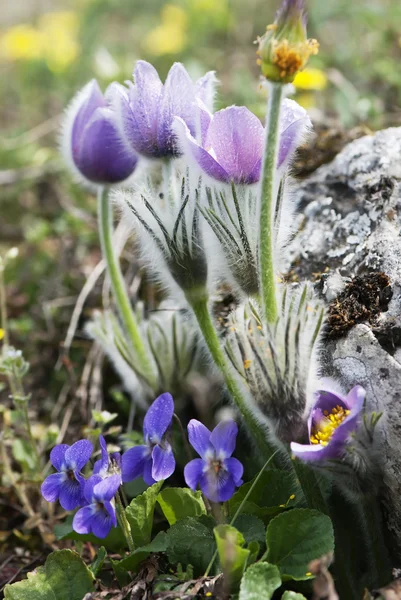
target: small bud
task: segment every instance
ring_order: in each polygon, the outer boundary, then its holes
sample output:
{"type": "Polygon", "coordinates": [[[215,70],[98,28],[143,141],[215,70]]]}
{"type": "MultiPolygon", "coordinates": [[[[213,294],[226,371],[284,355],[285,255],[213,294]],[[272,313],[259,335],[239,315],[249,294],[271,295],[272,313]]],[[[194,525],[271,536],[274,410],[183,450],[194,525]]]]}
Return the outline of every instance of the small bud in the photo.
{"type": "Polygon", "coordinates": [[[310,56],[318,53],[319,45],[315,39],[307,39],[306,24],[306,17],[304,7],[304,0],[284,0],[276,16],[275,22],[267,27],[266,33],[259,39],[258,60],[263,74],[268,80],[278,83],[291,83],[295,77],[306,65],[310,56]]]}

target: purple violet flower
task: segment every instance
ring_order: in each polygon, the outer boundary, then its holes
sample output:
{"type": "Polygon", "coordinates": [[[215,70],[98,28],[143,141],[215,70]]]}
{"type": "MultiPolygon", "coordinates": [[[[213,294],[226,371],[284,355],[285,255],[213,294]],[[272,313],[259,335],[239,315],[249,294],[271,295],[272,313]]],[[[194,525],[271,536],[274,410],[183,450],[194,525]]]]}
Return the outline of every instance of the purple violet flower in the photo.
{"type": "MultiPolygon", "coordinates": [[[[257,117],[245,107],[232,106],[217,112],[213,115],[204,107],[200,107],[201,115],[201,135],[197,141],[194,137],[184,118],[176,118],[174,124],[182,149],[189,159],[193,159],[200,170],[213,179],[226,183],[233,182],[237,184],[253,184],[259,181],[264,148],[265,129],[257,117]]],[[[311,123],[306,111],[293,100],[285,99],[283,102],[280,123],[280,144],[277,168],[281,169],[286,167],[290,159],[311,123]]]]}
{"type": "Polygon", "coordinates": [[[192,460],[185,466],[184,476],[187,486],[196,491],[198,484],[206,497],[213,502],[224,502],[231,498],[236,488],[242,484],[243,466],[240,461],[230,456],[234,452],[238,430],[237,424],[233,421],[226,421],[220,422],[211,433],[202,423],[193,419],[188,424],[189,441],[201,458],[192,460]]]}
{"type": "Polygon", "coordinates": [[[148,62],[139,59],[136,64],[134,72],[134,83],[128,81],[129,89],[129,100],[124,105],[122,112],[126,133],[130,140],[133,148],[139,153],[149,158],[175,157],[180,155],[172,127],[174,117],[178,116],[184,119],[192,135],[196,138],[199,119],[199,109],[195,100],[200,99],[203,103],[211,105],[212,100],[215,77],[213,72],[208,73],[194,84],[182,64],[176,63],[172,66],[163,85],[155,68],[148,62]]]}
{"type": "Polygon", "coordinates": [[[104,479],[111,476],[115,475],[119,475],[121,484],[121,456],[119,452],[116,452],[109,455],[107,448],[107,444],[104,437],[101,434],[99,437],[99,441],[101,448],[101,458],[95,462],[93,470],[93,475],[100,475],[104,479]]]}
{"type": "Polygon", "coordinates": [[[166,435],[171,425],[174,412],[174,404],[172,396],[168,393],[164,393],[157,398],[151,405],[145,415],[143,427],[145,445],[141,445],[131,448],[124,453],[122,457],[122,478],[123,482],[128,482],[142,475],[145,482],[149,485],[161,480],[166,479],[171,476],[175,469],[175,460],[170,443],[166,440],[166,435]]]}
{"type": "Polygon", "coordinates": [[[87,534],[91,533],[100,538],[105,538],[109,533],[111,528],[117,526],[117,521],[115,508],[113,499],[121,483],[121,479],[117,474],[104,479],[99,475],[94,475],[86,481],[84,489],[84,495],[88,505],[78,510],[74,517],[72,525],[75,532],[82,534],[87,534]]]}
{"type": "Polygon", "coordinates": [[[333,459],[338,459],[342,457],[350,435],[356,430],[360,422],[366,391],[362,386],[354,386],[345,398],[331,391],[319,390],[316,394],[317,398],[308,420],[309,444],[291,443],[292,453],[298,458],[304,461],[321,461],[333,459]]]}
{"type": "Polygon", "coordinates": [[[83,494],[83,489],[85,481],[80,472],[90,459],[93,450],[93,446],[91,442],[87,440],[79,440],[72,445],[62,444],[55,446],[50,453],[50,459],[53,466],[57,469],[58,473],[51,474],[46,478],[42,484],[41,489],[42,496],[49,502],[55,502],[59,500],[62,507],[66,510],[73,510],[78,507],[83,505],[85,501],[83,494]]]}
{"type": "Polygon", "coordinates": [[[121,105],[127,102],[127,91],[125,87],[115,83],[111,84],[103,95],[96,80],[92,80],[80,91],[72,102],[68,111],[62,138],[62,148],[71,167],[80,179],[88,180],[92,183],[104,185],[110,185],[122,182],[131,176],[136,166],[138,158],[128,141],[123,129],[121,119],[121,105]]]}

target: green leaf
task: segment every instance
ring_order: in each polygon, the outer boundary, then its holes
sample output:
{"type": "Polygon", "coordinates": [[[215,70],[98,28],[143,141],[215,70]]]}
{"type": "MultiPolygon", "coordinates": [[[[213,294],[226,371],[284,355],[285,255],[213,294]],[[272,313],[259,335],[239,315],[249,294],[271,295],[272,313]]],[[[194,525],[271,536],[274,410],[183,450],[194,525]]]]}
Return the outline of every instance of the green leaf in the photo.
{"type": "Polygon", "coordinates": [[[251,541],[248,545],[248,549],[250,552],[248,560],[248,565],[252,564],[252,563],[256,562],[260,552],[260,545],[259,543],[255,541],[251,541]]]}
{"type": "Polygon", "coordinates": [[[262,520],[254,515],[244,514],[240,514],[235,521],[235,528],[239,530],[242,534],[247,544],[254,541],[258,542],[261,546],[265,546],[266,533],[266,529],[262,520]]]}
{"type": "MultiPolygon", "coordinates": [[[[280,505],[293,504],[303,500],[303,496],[302,491],[298,483],[291,474],[280,470],[273,469],[263,472],[253,489],[247,501],[261,508],[280,508],[280,505]],[[295,494],[294,500],[289,499],[295,494]]],[[[243,500],[253,484],[253,480],[242,485],[235,493],[229,501],[229,514],[233,515],[238,506],[243,500]]],[[[244,508],[244,512],[247,512],[244,508]]]]}
{"type": "Polygon", "coordinates": [[[150,542],[153,523],[153,518],[157,497],[163,484],[163,480],[151,486],[141,494],[132,500],[130,504],[126,509],[126,515],[131,527],[132,536],[136,546],[142,546],[147,544],[150,542]]]}
{"type": "Polygon", "coordinates": [[[4,593],[5,600],[82,600],[86,594],[93,591],[94,576],[76,552],[66,550],[56,551],[49,555],[44,566],[38,568],[28,574],[28,579],[5,587],[4,593]]]}
{"type": "Polygon", "coordinates": [[[242,579],[240,587],[239,600],[270,600],[275,592],[281,585],[281,579],[279,569],[274,565],[264,562],[260,562],[250,566],[245,573],[242,579]]]}
{"type": "Polygon", "coordinates": [[[303,594],[297,593],[293,591],[285,591],[281,599],[282,600],[306,600],[305,596],[303,594]]]}
{"type": "Polygon", "coordinates": [[[176,564],[180,563],[185,567],[190,563],[194,568],[195,576],[203,574],[214,554],[216,546],[213,530],[215,523],[210,517],[203,516],[201,517],[187,517],[179,521],[170,528],[167,532],[167,552],[168,558],[171,564],[176,564]]]}
{"type": "Polygon", "coordinates": [[[167,548],[167,534],[164,532],[159,532],[151,543],[136,549],[123,559],[119,561],[112,561],[113,568],[117,566],[119,569],[136,573],[140,564],[144,560],[153,552],[165,552],[167,548]]]}
{"type": "Polygon", "coordinates": [[[90,567],[90,569],[94,576],[96,577],[100,571],[104,563],[107,556],[107,551],[102,545],[99,549],[95,560],[90,567]]]}
{"type": "Polygon", "coordinates": [[[307,509],[293,509],[277,516],[268,524],[266,536],[266,544],[268,549],[267,558],[269,562],[278,566],[283,579],[291,579],[300,580],[309,579],[308,570],[308,564],[313,560],[334,550],[334,537],[332,524],[330,518],[319,511],[307,509]]]}
{"type": "Polygon", "coordinates": [[[174,525],[178,521],[186,517],[196,517],[206,514],[206,509],[203,501],[201,492],[199,491],[194,492],[188,488],[167,488],[158,493],[157,500],[164,514],[170,525],[174,525]]]}
{"type": "Polygon", "coordinates": [[[219,556],[224,576],[225,585],[228,585],[231,592],[233,593],[237,591],[248,562],[250,550],[242,547],[245,542],[243,535],[237,529],[230,525],[220,525],[214,528],[214,534],[216,539],[219,556]]]}

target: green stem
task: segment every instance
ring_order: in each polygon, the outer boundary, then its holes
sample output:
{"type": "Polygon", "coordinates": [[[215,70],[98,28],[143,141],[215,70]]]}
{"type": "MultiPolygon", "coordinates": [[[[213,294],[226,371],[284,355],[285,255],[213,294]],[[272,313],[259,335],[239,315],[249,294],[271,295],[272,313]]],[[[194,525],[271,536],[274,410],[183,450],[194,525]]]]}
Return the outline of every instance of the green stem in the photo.
{"type": "Polygon", "coordinates": [[[126,287],[119,263],[114,251],[112,236],[113,231],[112,226],[112,211],[108,195],[108,188],[100,188],[98,194],[98,216],[102,250],[105,259],[113,293],[120,315],[138,359],[143,370],[143,377],[154,390],[157,386],[157,381],[148,352],[142,340],[138,324],[131,306],[126,287]]]}
{"type": "Polygon", "coordinates": [[[250,407],[247,403],[227,361],[225,354],[222,348],[208,309],[208,297],[202,290],[197,292],[186,295],[188,302],[192,308],[199,326],[214,362],[221,372],[224,378],[227,388],[239,411],[242,417],[246,423],[263,457],[270,458],[274,451],[266,439],[265,432],[258,422],[250,407]]]}
{"type": "Polygon", "coordinates": [[[4,262],[0,257],[0,309],[1,327],[3,330],[3,338],[5,347],[9,345],[9,341],[7,325],[7,316],[6,295],[5,291],[4,270],[4,262]]]}
{"type": "MultiPolygon", "coordinates": [[[[275,451],[266,462],[254,480],[248,491],[239,506],[229,524],[233,527],[236,520],[237,519],[251,494],[253,490],[257,484],[263,473],[278,451],[275,451]]],[[[205,572],[204,577],[208,576],[213,565],[216,559],[218,554],[217,548],[205,572]]]]}
{"type": "Polygon", "coordinates": [[[260,228],[259,233],[260,255],[260,279],[264,313],[268,323],[274,323],[277,319],[277,305],[275,287],[274,250],[274,232],[273,227],[276,199],[276,177],[279,141],[279,124],[281,104],[283,96],[283,85],[272,83],[270,87],[267,112],[265,148],[260,193],[260,228]]]}
{"type": "Polygon", "coordinates": [[[124,507],[120,496],[120,492],[118,491],[115,497],[116,499],[116,512],[118,521],[120,526],[122,530],[128,545],[129,551],[132,552],[135,550],[135,546],[133,540],[131,531],[131,527],[126,516],[124,507]]]}

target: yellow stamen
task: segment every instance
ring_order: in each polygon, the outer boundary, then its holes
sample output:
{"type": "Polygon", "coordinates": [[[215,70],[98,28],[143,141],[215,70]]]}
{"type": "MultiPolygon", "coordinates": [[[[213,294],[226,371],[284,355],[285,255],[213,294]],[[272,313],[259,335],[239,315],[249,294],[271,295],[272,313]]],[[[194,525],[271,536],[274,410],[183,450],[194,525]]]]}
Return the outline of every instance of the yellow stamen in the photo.
{"type": "Polygon", "coordinates": [[[331,413],[326,410],[324,412],[325,418],[319,423],[313,427],[310,438],[311,444],[319,444],[322,446],[327,446],[334,432],[337,428],[350,413],[350,409],[345,409],[339,405],[332,408],[331,413]]]}

